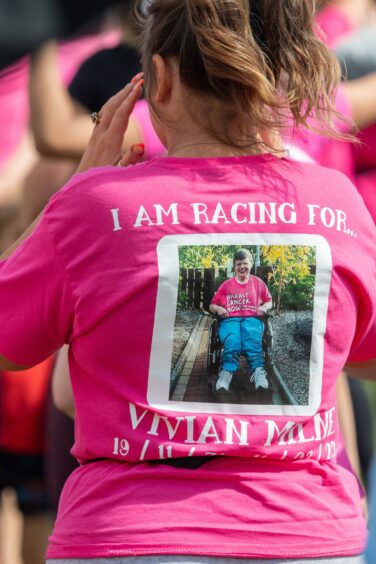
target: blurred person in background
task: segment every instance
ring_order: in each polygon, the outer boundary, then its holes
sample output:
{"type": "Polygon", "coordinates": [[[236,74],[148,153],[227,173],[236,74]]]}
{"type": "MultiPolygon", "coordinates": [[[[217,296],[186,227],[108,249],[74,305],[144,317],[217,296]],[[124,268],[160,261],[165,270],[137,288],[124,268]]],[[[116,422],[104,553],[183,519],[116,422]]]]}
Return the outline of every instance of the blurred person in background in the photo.
{"type": "MultiPolygon", "coordinates": [[[[0,490],[3,503],[0,502],[0,564],[41,564],[44,560],[44,554],[48,536],[51,531],[57,507],[57,497],[66,478],[77,464],[69,454],[73,430],[67,431],[67,426],[73,425],[62,415],[57,415],[48,400],[53,361],[52,357],[42,364],[19,374],[19,378],[5,371],[0,372],[0,490]],[[57,417],[62,417],[64,422],[60,424],[60,434],[50,438],[57,417]],[[63,440],[67,436],[70,445],[64,449],[63,440]],[[58,464],[54,455],[56,451],[60,452],[58,464]],[[65,432],[61,438],[61,427],[65,425],[65,432]],[[46,439],[46,427],[50,432],[46,439]],[[9,495],[13,489],[16,496],[9,495]],[[52,470],[55,475],[51,481],[52,470]]],[[[0,142],[0,249],[7,248],[18,236],[26,221],[40,210],[33,204],[31,211],[26,195],[34,192],[36,200],[38,191],[43,186],[45,202],[73,171],[74,162],[67,160],[41,157],[35,147],[33,135],[29,125],[28,85],[29,71],[29,58],[25,58],[0,72],[0,120],[2,135],[0,142]]],[[[118,41],[118,32],[114,30],[97,35],[78,38],[60,45],[56,53],[56,65],[59,78],[65,85],[71,81],[82,61],[95,51],[118,41]]]]}
{"type": "MultiPolygon", "coordinates": [[[[42,564],[48,537],[51,533],[54,521],[54,514],[51,510],[45,476],[45,445],[47,397],[54,360],[50,358],[41,364],[18,375],[18,382],[13,381],[15,374],[0,370],[0,500],[10,487],[15,491],[18,508],[23,515],[20,552],[24,564],[42,564]]],[[[4,563],[6,546],[9,552],[11,543],[16,540],[11,531],[8,538],[4,538],[5,522],[0,530],[1,541],[0,562],[4,563]]],[[[14,545],[12,559],[17,557],[17,546],[14,545]]],[[[4,504],[8,498],[3,497],[4,504]]]]}
{"type": "MultiPolygon", "coordinates": [[[[353,115],[360,144],[351,145],[340,142],[331,142],[321,161],[324,164],[341,170],[352,179],[363,198],[375,222],[376,222],[376,118],[374,112],[376,105],[376,87],[375,83],[376,69],[376,3],[372,0],[333,0],[322,3],[322,8],[318,15],[317,20],[327,44],[335,51],[342,66],[343,83],[349,104],[349,115],[353,115]]],[[[356,379],[350,379],[349,383],[353,402],[362,473],[366,483],[374,448],[373,425],[370,402],[362,382],[356,379]]]]}

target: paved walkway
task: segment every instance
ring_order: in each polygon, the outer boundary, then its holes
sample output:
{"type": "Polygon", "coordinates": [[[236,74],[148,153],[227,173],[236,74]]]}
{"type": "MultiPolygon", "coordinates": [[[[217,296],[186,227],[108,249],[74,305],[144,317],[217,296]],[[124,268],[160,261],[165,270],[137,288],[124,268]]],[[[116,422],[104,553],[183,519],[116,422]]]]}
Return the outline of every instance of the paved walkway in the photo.
{"type": "Polygon", "coordinates": [[[198,401],[205,401],[206,395],[206,355],[208,339],[208,328],[211,322],[211,318],[207,316],[203,316],[200,322],[195,339],[190,349],[178,382],[171,399],[178,401],[187,401],[191,402],[198,401]]]}
{"type": "MultiPolygon", "coordinates": [[[[207,356],[208,338],[209,334],[208,330],[212,320],[211,316],[203,316],[199,323],[195,337],[191,344],[177,384],[173,393],[171,399],[176,401],[197,402],[217,402],[211,394],[207,381],[214,377],[207,374],[207,356]]],[[[258,398],[249,383],[249,372],[245,358],[241,357],[239,370],[234,376],[232,388],[237,397],[228,403],[256,404],[260,403],[260,398],[258,398]]],[[[276,404],[280,404],[287,403],[282,400],[279,392],[275,387],[272,398],[265,398],[261,403],[276,404]]]]}

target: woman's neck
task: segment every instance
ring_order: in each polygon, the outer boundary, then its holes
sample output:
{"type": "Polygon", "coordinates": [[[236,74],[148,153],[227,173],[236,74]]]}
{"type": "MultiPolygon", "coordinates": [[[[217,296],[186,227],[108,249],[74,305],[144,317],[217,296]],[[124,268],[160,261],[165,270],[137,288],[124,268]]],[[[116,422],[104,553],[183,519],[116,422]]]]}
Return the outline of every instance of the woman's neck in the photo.
{"type": "Polygon", "coordinates": [[[247,277],[243,279],[239,279],[236,275],[234,277],[236,281],[240,284],[244,285],[248,283],[250,276],[251,275],[247,275],[247,277]]]}
{"type": "Polygon", "coordinates": [[[268,152],[267,150],[261,147],[252,147],[240,148],[222,143],[213,141],[214,142],[197,142],[185,143],[174,147],[168,151],[168,156],[187,157],[228,157],[252,155],[256,155],[268,152]]]}
{"type": "Polygon", "coordinates": [[[167,150],[168,156],[191,158],[199,157],[203,158],[208,157],[223,157],[252,156],[277,151],[276,156],[285,156],[282,144],[279,139],[273,138],[273,143],[271,144],[270,136],[266,137],[260,134],[255,135],[250,139],[244,140],[243,146],[232,145],[220,141],[214,137],[202,133],[198,133],[190,135],[185,133],[184,136],[178,134],[169,139],[167,145],[167,150]]]}

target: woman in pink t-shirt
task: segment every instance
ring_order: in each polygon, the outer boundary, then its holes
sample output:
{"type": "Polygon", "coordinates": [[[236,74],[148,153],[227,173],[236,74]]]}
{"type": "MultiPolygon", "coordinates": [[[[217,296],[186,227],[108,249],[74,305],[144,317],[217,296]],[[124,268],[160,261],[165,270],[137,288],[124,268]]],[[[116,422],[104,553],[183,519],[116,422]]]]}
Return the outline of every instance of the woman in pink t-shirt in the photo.
{"type": "MultiPolygon", "coordinates": [[[[122,142],[130,115],[140,95],[143,81],[139,75],[100,110],[89,145],[75,177],[51,200],[41,217],[0,265],[0,369],[15,370],[35,364],[66,343],[75,405],[75,441],[72,452],[80,463],[64,487],[47,555],[48,563],[101,562],[225,562],[233,558],[254,562],[311,562],[361,564],[366,531],[355,476],[337,463],[336,379],[343,366],[373,377],[376,306],[374,279],[375,227],[355,189],[341,173],[312,164],[291,162],[284,154],[279,137],[286,115],[303,126],[312,112],[326,120],[338,77],[333,58],[312,33],[313,1],[252,2],[251,28],[246,0],[153,0],[142,17],[145,88],[154,127],[169,155],[124,169],[138,160],[132,152],[122,153],[122,142]],[[180,285],[182,270],[192,270],[198,287],[203,263],[213,266],[235,248],[256,247],[269,264],[279,292],[291,290],[293,305],[283,329],[290,341],[279,360],[286,362],[285,378],[306,386],[297,399],[280,384],[269,404],[212,402],[191,393],[190,384],[205,384],[207,321],[200,308],[187,347],[175,365],[172,360],[177,343],[174,318],[185,297],[180,285]],[[297,356],[298,344],[304,342],[304,357],[297,356]]],[[[200,290],[194,298],[201,304],[200,290]]]]}
{"type": "Polygon", "coordinates": [[[254,263],[252,255],[247,249],[238,249],[233,257],[234,277],[222,283],[210,303],[210,311],[220,317],[219,337],[224,347],[221,362],[221,367],[215,389],[222,394],[230,391],[230,387],[233,375],[239,367],[239,359],[241,354],[245,355],[251,371],[251,382],[255,382],[255,388],[267,390],[269,386],[262,347],[262,340],[264,325],[260,317],[266,313],[272,306],[272,297],[265,283],[258,277],[251,275],[251,269],[254,263]]]}

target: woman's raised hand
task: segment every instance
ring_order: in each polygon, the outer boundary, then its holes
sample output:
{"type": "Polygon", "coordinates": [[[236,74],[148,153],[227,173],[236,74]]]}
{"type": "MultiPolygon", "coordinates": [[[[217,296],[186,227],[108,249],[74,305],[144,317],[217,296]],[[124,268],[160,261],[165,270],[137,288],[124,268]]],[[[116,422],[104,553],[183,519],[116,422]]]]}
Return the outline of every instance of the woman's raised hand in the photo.
{"type": "Polygon", "coordinates": [[[76,172],[82,172],[90,168],[109,165],[113,165],[126,166],[130,164],[136,164],[142,157],[144,152],[144,148],[142,144],[134,145],[124,153],[122,147],[125,132],[128,126],[129,118],[133,110],[136,103],[141,96],[143,80],[143,74],[139,73],[119,92],[108,100],[97,115],[93,131],[87,147],[83,155],[76,172]]]}

